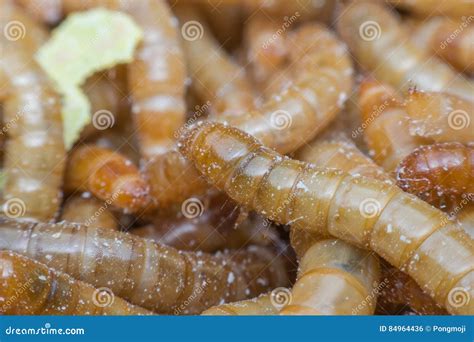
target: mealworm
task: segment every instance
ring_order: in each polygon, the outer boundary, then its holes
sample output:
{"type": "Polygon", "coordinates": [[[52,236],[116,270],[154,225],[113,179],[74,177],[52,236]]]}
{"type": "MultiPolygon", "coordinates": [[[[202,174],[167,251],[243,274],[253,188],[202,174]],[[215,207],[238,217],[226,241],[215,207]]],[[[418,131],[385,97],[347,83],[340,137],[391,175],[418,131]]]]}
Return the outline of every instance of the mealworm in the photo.
{"type": "MultiPolygon", "coordinates": [[[[310,162],[319,167],[338,169],[354,176],[360,176],[369,177],[383,181],[389,184],[394,184],[395,180],[393,179],[371,160],[361,153],[352,143],[345,141],[317,141],[299,151],[297,157],[303,161],[310,162]]],[[[383,296],[383,309],[388,305],[393,306],[393,303],[400,305],[404,305],[408,304],[418,312],[423,312],[435,314],[441,311],[438,306],[434,303],[430,296],[424,293],[421,289],[411,278],[392,268],[387,272],[384,267],[384,282],[382,288],[383,293],[389,293],[391,296],[383,296]]],[[[319,236],[301,228],[292,227],[290,231],[290,241],[295,251],[300,257],[314,244],[321,238],[319,236]]]]}
{"type": "Polygon", "coordinates": [[[473,15],[474,11],[472,7],[472,3],[468,1],[462,0],[451,0],[447,1],[431,0],[387,0],[395,5],[413,12],[416,14],[424,16],[438,16],[436,15],[458,17],[469,15],[473,15]]]}
{"type": "MultiPolygon", "coordinates": [[[[260,216],[250,214],[247,218],[239,222],[240,210],[232,200],[222,200],[222,196],[211,198],[211,203],[201,211],[189,213],[185,203],[178,213],[171,211],[154,217],[154,223],[129,231],[133,234],[182,250],[210,252],[227,249],[238,249],[250,245],[274,246],[279,251],[283,251],[285,247],[275,230],[260,216]]],[[[188,204],[194,203],[199,205],[200,199],[189,200],[188,204]]]]}
{"type": "Polygon", "coordinates": [[[419,137],[428,139],[435,142],[448,142],[455,141],[467,144],[474,141],[474,131],[472,122],[474,122],[474,103],[446,93],[410,91],[404,102],[404,107],[409,117],[409,128],[410,134],[419,137]]]}
{"type": "Polygon", "coordinates": [[[183,252],[133,235],[105,229],[89,228],[83,225],[62,223],[50,224],[21,222],[5,218],[0,218],[0,249],[8,249],[25,255],[66,273],[77,279],[99,287],[107,287],[117,295],[135,304],[154,311],[164,313],[195,314],[221,302],[235,301],[255,296],[272,288],[286,285],[287,277],[284,260],[269,248],[258,246],[252,246],[240,251],[218,253],[214,255],[202,253],[183,252]]]}
{"type": "Polygon", "coordinates": [[[132,97],[132,111],[134,115],[135,125],[142,156],[148,161],[152,156],[163,154],[173,147],[175,143],[174,134],[184,122],[186,109],[184,97],[186,76],[183,52],[181,48],[176,22],[166,1],[160,0],[125,1],[117,0],[98,0],[83,2],[72,0],[63,0],[63,5],[66,12],[88,9],[100,6],[123,11],[129,14],[143,30],[144,36],[143,41],[136,51],[134,61],[128,65],[128,84],[132,97]]]}
{"type": "Polygon", "coordinates": [[[5,33],[0,36],[0,45],[2,49],[0,64],[0,101],[2,102],[5,127],[1,132],[7,136],[5,149],[4,168],[6,181],[3,191],[3,211],[5,215],[45,221],[55,219],[62,196],[61,188],[65,156],[60,98],[54,90],[46,75],[34,60],[34,53],[47,39],[47,32],[8,1],[1,1],[0,30],[5,33]]]}
{"type": "Polygon", "coordinates": [[[68,199],[64,205],[62,210],[61,219],[70,222],[79,223],[92,228],[105,228],[113,230],[118,230],[118,224],[116,219],[113,214],[107,206],[107,204],[92,197],[88,198],[84,196],[75,196],[68,199]]]}
{"type": "Polygon", "coordinates": [[[97,289],[90,285],[57,271],[29,258],[7,251],[0,251],[0,314],[13,315],[149,315],[153,313],[137,306],[132,305],[105,289],[97,289]]]}
{"type": "Polygon", "coordinates": [[[271,298],[271,294],[264,294],[257,297],[250,299],[232,303],[224,304],[212,307],[204,311],[201,315],[240,315],[244,316],[255,315],[274,315],[278,314],[278,306],[273,304],[271,298]]]}
{"type": "Polygon", "coordinates": [[[384,286],[380,289],[378,306],[386,315],[386,310],[396,310],[394,314],[399,312],[401,306],[404,308],[408,304],[413,311],[417,314],[430,315],[444,315],[448,313],[436,304],[429,295],[423,292],[416,282],[404,273],[395,268],[385,265],[382,269],[382,279],[384,279],[384,286]]]}
{"type": "Polygon", "coordinates": [[[119,153],[92,145],[82,145],[74,150],[69,157],[65,178],[65,182],[64,186],[67,192],[77,191],[75,190],[90,192],[100,199],[116,207],[124,209],[125,211],[135,213],[141,210],[144,210],[151,204],[149,194],[149,186],[143,178],[134,164],[119,153]]]}
{"type": "Polygon", "coordinates": [[[361,114],[363,120],[362,124],[364,139],[369,148],[369,153],[372,158],[388,172],[394,171],[401,161],[416,148],[425,143],[425,139],[411,135],[409,132],[409,119],[405,109],[402,104],[402,100],[393,88],[385,84],[381,84],[373,80],[366,80],[360,85],[359,96],[359,103],[361,114]]]}
{"type": "Polygon", "coordinates": [[[244,113],[254,108],[254,98],[251,84],[247,78],[244,69],[236,63],[222,50],[210,31],[210,29],[199,12],[191,7],[176,6],[174,11],[181,23],[183,34],[183,38],[182,42],[189,74],[193,80],[192,88],[204,103],[211,102],[211,114],[221,117],[231,117],[240,113],[244,113]],[[197,22],[200,24],[196,28],[199,32],[199,39],[193,39],[187,35],[191,34],[191,24],[197,22]]]}
{"type": "Polygon", "coordinates": [[[257,14],[249,18],[247,23],[244,28],[244,38],[246,49],[246,58],[249,63],[249,67],[254,82],[257,84],[258,88],[267,98],[276,92],[282,89],[284,84],[289,82],[289,75],[283,72],[287,62],[288,47],[286,43],[286,37],[287,33],[280,28],[281,24],[273,18],[270,18],[263,14],[257,14]],[[274,34],[280,30],[282,34],[274,34]],[[270,82],[270,80],[275,81],[277,82],[270,82]]]}
{"type": "Polygon", "coordinates": [[[305,315],[311,314],[324,315],[362,315],[373,314],[377,296],[373,289],[377,286],[380,275],[378,259],[368,251],[358,249],[340,240],[331,239],[317,242],[306,252],[300,262],[298,273],[298,278],[292,290],[291,301],[281,309],[280,314],[305,315]]]}
{"type": "Polygon", "coordinates": [[[428,91],[439,91],[448,92],[467,99],[472,99],[474,92],[474,83],[457,74],[447,65],[438,59],[430,58],[429,54],[421,48],[414,45],[410,40],[408,33],[404,30],[400,21],[391,11],[380,4],[368,2],[349,2],[341,12],[337,26],[339,32],[352,51],[355,57],[362,67],[372,72],[376,79],[387,83],[401,90],[407,90],[414,84],[418,89],[428,91]]]}
{"type": "Polygon", "coordinates": [[[240,3],[232,4],[228,4],[223,2],[217,3],[213,3],[206,1],[200,1],[198,4],[199,8],[205,17],[219,42],[229,51],[235,50],[239,46],[241,38],[241,28],[244,18],[244,11],[240,3]]]}
{"type": "Polygon", "coordinates": [[[474,312],[474,303],[459,307],[451,306],[448,294],[453,288],[462,287],[468,292],[473,292],[472,279],[474,275],[474,242],[459,226],[451,222],[445,214],[414,196],[406,193],[393,185],[365,177],[357,177],[341,172],[316,168],[312,165],[283,157],[276,152],[264,147],[255,139],[243,131],[216,123],[204,122],[189,131],[182,140],[181,150],[207,179],[218,188],[224,191],[235,201],[279,223],[293,225],[325,236],[329,234],[364,248],[370,248],[394,266],[409,274],[417,283],[441,305],[446,306],[451,313],[465,314],[474,312]]]}
{"type": "Polygon", "coordinates": [[[415,34],[412,38],[415,44],[422,47],[435,54],[456,68],[458,71],[470,74],[474,73],[474,66],[472,62],[474,59],[474,50],[473,46],[474,38],[474,26],[463,20],[452,20],[448,18],[439,17],[435,17],[421,23],[416,26],[415,34]]]}
{"type": "MultiPolygon", "coordinates": [[[[299,65],[293,69],[293,84],[270,99],[260,109],[230,118],[225,121],[255,136],[267,145],[284,154],[295,150],[313,137],[320,131],[327,126],[343,106],[347,95],[352,87],[352,78],[353,70],[349,56],[343,44],[326,28],[317,24],[306,24],[291,33],[292,45],[298,47],[294,54],[299,54],[299,65]]],[[[157,157],[147,166],[147,173],[154,198],[158,201],[160,206],[169,205],[201,193],[206,189],[206,184],[192,166],[177,152],[171,152],[166,155],[157,157]],[[180,178],[186,174],[186,182],[180,178]]],[[[295,55],[294,60],[298,59],[295,55]]]]}
{"type": "Polygon", "coordinates": [[[439,208],[451,207],[460,201],[462,195],[467,195],[474,196],[474,146],[466,146],[462,144],[453,142],[454,143],[441,143],[423,146],[415,150],[400,163],[397,172],[397,184],[405,191],[414,194],[431,204],[439,208]]]}

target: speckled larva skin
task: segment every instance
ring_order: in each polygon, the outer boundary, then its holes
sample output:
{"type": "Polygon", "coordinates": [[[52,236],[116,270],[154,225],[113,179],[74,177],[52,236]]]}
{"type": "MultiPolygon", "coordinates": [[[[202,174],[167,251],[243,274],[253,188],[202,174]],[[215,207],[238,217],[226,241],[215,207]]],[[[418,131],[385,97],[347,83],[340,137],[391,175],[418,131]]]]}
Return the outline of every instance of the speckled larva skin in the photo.
{"type": "Polygon", "coordinates": [[[3,119],[6,138],[4,165],[6,183],[3,189],[2,202],[6,203],[2,211],[9,212],[8,200],[19,202],[24,209],[22,218],[45,221],[55,219],[61,199],[61,187],[64,167],[65,153],[63,141],[63,129],[60,108],[60,97],[54,90],[46,75],[35,61],[34,56],[37,50],[47,39],[48,32],[8,1],[0,1],[0,30],[5,33],[0,36],[1,55],[0,60],[0,101],[3,105],[3,119]],[[16,27],[17,31],[8,32],[9,23],[20,23],[24,26],[16,27]],[[9,37],[9,34],[18,36],[9,37]]]}
{"type": "Polygon", "coordinates": [[[183,138],[182,151],[209,181],[243,206],[250,208],[279,223],[289,224],[324,235],[332,235],[364,248],[372,249],[394,266],[408,274],[441,305],[446,306],[451,313],[470,314],[474,313],[474,303],[458,308],[452,307],[447,300],[448,294],[453,288],[463,286],[469,291],[473,292],[472,279],[474,272],[474,242],[459,226],[451,222],[445,214],[393,185],[369,178],[359,177],[336,171],[318,169],[313,165],[285,158],[274,151],[263,147],[260,142],[240,130],[215,123],[203,123],[193,129],[183,138]],[[373,210],[360,205],[368,200],[373,210]]]}
{"type": "Polygon", "coordinates": [[[474,146],[466,146],[461,143],[441,143],[422,146],[414,151],[402,161],[397,171],[397,184],[405,191],[414,194],[431,204],[439,208],[455,205],[462,200],[461,196],[474,196],[474,146]]]}
{"type": "Polygon", "coordinates": [[[413,91],[409,93],[404,102],[404,107],[409,118],[409,130],[411,135],[428,139],[435,142],[458,142],[467,144],[474,142],[474,130],[472,126],[474,121],[474,92],[472,97],[472,101],[465,100],[460,97],[440,92],[425,92],[413,91]]]}
{"type": "Polygon", "coordinates": [[[202,315],[234,316],[239,315],[243,316],[256,315],[277,315],[279,311],[277,306],[272,304],[271,298],[271,294],[264,294],[260,296],[255,298],[254,298],[237,302],[220,305],[212,307],[203,312],[202,315]]]}
{"type": "Polygon", "coordinates": [[[349,46],[357,61],[366,69],[372,72],[377,79],[393,86],[398,90],[406,90],[415,85],[419,90],[432,91],[445,91],[467,99],[472,99],[474,92],[474,82],[464,78],[440,60],[435,58],[430,58],[430,54],[422,48],[415,45],[411,42],[408,32],[404,30],[401,23],[392,11],[383,5],[371,2],[357,2],[349,2],[342,10],[337,25],[338,31],[349,46]]]}
{"type": "Polygon", "coordinates": [[[474,59],[474,26],[467,24],[462,20],[453,20],[443,17],[435,17],[420,23],[416,28],[415,34],[413,38],[414,43],[430,51],[449,63],[459,71],[469,74],[474,74],[474,66],[472,62],[474,59]],[[453,32],[460,32],[454,36],[453,32]]]}
{"type": "Polygon", "coordinates": [[[368,251],[359,249],[340,240],[330,239],[317,242],[306,252],[300,262],[298,273],[298,278],[292,289],[291,303],[281,309],[280,314],[287,315],[363,315],[374,314],[377,294],[373,290],[377,286],[380,275],[380,269],[377,257],[368,251]]]}
{"type": "MultiPolygon", "coordinates": [[[[354,144],[349,141],[337,140],[315,141],[307,145],[298,151],[295,157],[299,160],[310,163],[322,168],[337,169],[355,176],[362,176],[380,180],[392,184],[395,182],[386,172],[369,158],[362,153],[354,144]]],[[[321,239],[319,235],[300,227],[293,227],[290,231],[290,242],[297,255],[300,257],[315,243],[321,239]]]]}
{"type": "Polygon", "coordinates": [[[158,0],[125,1],[115,0],[101,0],[87,1],[63,0],[64,11],[69,12],[102,6],[115,10],[120,10],[129,14],[143,30],[144,37],[135,54],[134,61],[129,64],[128,70],[129,90],[132,95],[134,116],[141,153],[147,160],[153,156],[162,154],[173,148],[175,141],[174,134],[185,121],[185,103],[184,99],[185,87],[185,63],[176,21],[166,1],[158,0]]]}
{"type": "Polygon", "coordinates": [[[151,315],[151,311],[132,305],[111,293],[106,294],[111,297],[105,298],[106,302],[102,302],[101,295],[94,287],[81,281],[76,280],[65,274],[49,268],[45,265],[23,256],[7,251],[0,251],[0,314],[7,315],[151,315]]]}
{"type": "Polygon", "coordinates": [[[359,91],[359,97],[358,101],[364,126],[363,135],[369,149],[369,153],[374,161],[388,172],[393,172],[402,160],[416,148],[425,143],[427,140],[410,134],[410,122],[406,110],[403,106],[401,97],[397,94],[396,90],[387,84],[380,83],[374,80],[365,80],[361,85],[359,91]]]}
{"type": "Polygon", "coordinates": [[[87,282],[98,287],[108,287],[117,295],[135,304],[159,313],[195,314],[221,302],[237,301],[255,296],[272,288],[287,285],[287,277],[284,261],[268,248],[255,246],[231,253],[226,252],[213,255],[203,253],[181,252],[173,248],[128,234],[105,229],[90,228],[80,225],[62,223],[56,224],[28,223],[0,218],[0,249],[7,249],[28,256],[57,270],[62,271],[79,280],[87,282]]]}
{"type": "Polygon", "coordinates": [[[149,187],[145,179],[141,175],[137,167],[129,160],[124,156],[119,153],[109,149],[103,148],[93,145],[82,145],[72,151],[68,159],[64,186],[66,191],[70,192],[77,191],[86,191],[90,192],[103,201],[108,201],[110,205],[123,209],[128,212],[134,213],[145,210],[151,203],[149,192],[149,187]]]}
{"type": "MultiPolygon", "coordinates": [[[[362,176],[380,180],[388,184],[395,184],[395,179],[391,178],[387,173],[359,150],[352,143],[345,141],[332,140],[330,141],[318,141],[306,146],[298,152],[297,157],[301,160],[312,163],[320,167],[337,169],[355,176],[362,176]]],[[[384,283],[382,287],[384,292],[383,304],[391,306],[396,305],[408,305],[413,309],[420,313],[433,314],[438,314],[445,311],[435,304],[432,298],[423,292],[416,282],[407,275],[390,266],[390,272],[383,272],[384,283]]],[[[298,256],[302,257],[305,252],[314,244],[320,240],[320,236],[311,233],[311,231],[293,227],[290,231],[290,240],[291,244],[298,256]]]]}
{"type": "Polygon", "coordinates": [[[407,9],[412,12],[419,15],[426,16],[435,16],[439,15],[457,17],[472,15],[474,14],[474,10],[471,3],[469,1],[461,0],[451,0],[447,1],[431,0],[388,0],[388,1],[401,8],[407,9]]]}
{"type": "MultiPolygon", "coordinates": [[[[223,119],[229,123],[255,136],[265,144],[282,153],[287,153],[295,150],[311,139],[331,121],[343,106],[346,96],[351,91],[353,71],[351,61],[345,46],[325,27],[314,23],[301,26],[296,32],[290,32],[291,46],[300,47],[292,53],[298,54],[298,64],[294,67],[292,83],[279,94],[274,96],[258,109],[239,115],[223,119]]],[[[177,203],[202,192],[208,187],[191,165],[176,152],[171,152],[165,155],[155,157],[147,167],[147,171],[153,195],[161,206],[177,203]],[[185,174],[186,182],[182,179],[185,174]]]]}
{"type": "Polygon", "coordinates": [[[118,223],[116,219],[106,203],[96,199],[91,196],[87,197],[83,196],[73,196],[66,201],[62,209],[61,216],[61,220],[83,224],[89,227],[96,228],[104,228],[114,230],[118,230],[118,223]]]}

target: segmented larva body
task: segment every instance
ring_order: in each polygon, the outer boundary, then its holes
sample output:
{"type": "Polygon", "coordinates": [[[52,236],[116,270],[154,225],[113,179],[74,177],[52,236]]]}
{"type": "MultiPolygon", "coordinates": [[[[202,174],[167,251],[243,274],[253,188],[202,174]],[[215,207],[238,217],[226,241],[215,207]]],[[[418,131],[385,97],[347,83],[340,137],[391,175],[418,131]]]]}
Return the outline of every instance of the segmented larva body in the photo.
{"type": "Polygon", "coordinates": [[[374,314],[377,294],[374,290],[378,283],[380,272],[378,259],[368,251],[356,248],[340,240],[331,239],[318,242],[307,251],[299,263],[298,278],[292,289],[289,303],[281,309],[280,314],[303,315],[361,315],[374,314]]]}
{"type": "Polygon", "coordinates": [[[246,49],[246,58],[249,63],[249,67],[253,80],[257,85],[259,90],[267,97],[276,93],[275,90],[281,90],[281,85],[285,83],[288,79],[283,72],[286,66],[287,60],[287,56],[286,31],[282,31],[281,34],[275,34],[281,27],[281,23],[278,21],[269,17],[264,14],[256,14],[249,18],[244,28],[244,38],[246,49]],[[277,82],[270,83],[270,80],[275,80],[276,78],[277,82]]]}
{"type": "Polygon", "coordinates": [[[117,0],[99,0],[89,1],[63,0],[65,11],[68,12],[87,9],[102,6],[116,10],[121,10],[131,15],[136,22],[142,29],[144,34],[143,41],[136,51],[134,61],[130,63],[128,69],[129,89],[132,95],[133,105],[132,110],[134,115],[138,138],[142,155],[148,160],[152,156],[164,153],[173,147],[175,143],[174,134],[185,121],[185,102],[184,98],[185,86],[185,66],[183,52],[180,45],[180,39],[176,21],[166,1],[158,0],[125,1],[117,0]]]}
{"type": "Polygon", "coordinates": [[[213,32],[218,40],[227,50],[232,51],[236,49],[240,44],[242,27],[244,19],[244,12],[240,3],[234,3],[199,1],[199,7],[209,24],[213,32]]]}
{"type": "Polygon", "coordinates": [[[225,304],[220,305],[212,307],[203,312],[202,315],[220,315],[218,316],[230,315],[234,316],[239,315],[243,316],[256,315],[277,315],[279,311],[278,306],[273,304],[271,298],[271,294],[267,293],[254,298],[237,302],[225,304]]]}
{"type": "MultiPolygon", "coordinates": [[[[391,184],[395,182],[384,170],[367,157],[350,141],[334,140],[330,141],[316,141],[300,149],[295,156],[298,160],[314,164],[318,167],[336,169],[348,173],[354,176],[360,176],[369,177],[383,181],[391,184]]],[[[290,231],[290,242],[297,255],[300,257],[315,243],[321,239],[321,236],[303,228],[294,226],[290,231]]]]}
{"type": "Polygon", "coordinates": [[[341,15],[337,24],[339,32],[351,49],[356,59],[363,67],[372,72],[377,79],[393,86],[400,90],[406,90],[415,84],[420,90],[433,91],[442,91],[451,93],[467,99],[473,98],[474,82],[464,79],[461,75],[456,73],[447,65],[438,59],[430,57],[428,52],[414,45],[398,18],[387,8],[380,4],[368,2],[351,2],[341,11],[341,15]]]}
{"type": "Polygon", "coordinates": [[[271,98],[260,108],[234,120],[228,120],[228,123],[241,129],[261,140],[265,145],[273,148],[282,153],[287,153],[295,150],[311,139],[331,122],[342,107],[352,87],[353,70],[349,56],[345,46],[326,28],[320,25],[312,23],[303,25],[296,30],[288,34],[288,43],[292,48],[288,57],[293,63],[293,67],[289,71],[293,81],[279,93],[271,98]]]}
{"type": "Polygon", "coordinates": [[[91,196],[87,197],[83,196],[73,196],[66,201],[63,207],[61,215],[61,220],[82,224],[88,227],[95,228],[101,228],[114,230],[118,230],[118,223],[116,219],[106,203],[98,200],[91,196]]]}
{"type": "Polygon", "coordinates": [[[447,1],[431,0],[387,0],[395,5],[408,10],[416,14],[424,16],[443,16],[460,17],[468,15],[474,15],[474,10],[472,5],[469,1],[461,0],[451,0],[447,1]]]}
{"type": "MultiPolygon", "coordinates": [[[[294,53],[299,55],[299,63],[293,72],[293,83],[279,94],[271,98],[259,109],[227,119],[229,123],[255,136],[267,145],[284,154],[293,151],[312,138],[332,120],[342,107],[345,99],[352,86],[352,77],[353,71],[350,58],[343,44],[326,28],[317,24],[306,24],[291,34],[292,44],[296,47],[294,53]]],[[[165,155],[155,157],[146,167],[147,175],[152,191],[153,196],[161,206],[178,203],[194,195],[202,194],[206,187],[206,183],[189,163],[177,151],[171,151],[165,155]],[[185,174],[186,182],[181,180],[185,174]]]]}
{"type": "MultiPolygon", "coordinates": [[[[228,200],[212,203],[201,211],[196,211],[194,216],[186,212],[186,202],[183,203],[184,215],[181,211],[161,214],[154,218],[154,223],[130,231],[130,233],[176,248],[180,250],[211,252],[228,249],[238,249],[250,245],[273,246],[281,252],[285,247],[275,231],[261,216],[251,215],[240,223],[238,220],[240,211],[233,201],[228,200]]],[[[192,200],[187,204],[193,204],[192,200]]]]}
{"type": "Polygon", "coordinates": [[[421,23],[417,26],[413,40],[416,45],[423,47],[435,54],[455,67],[458,71],[470,74],[474,73],[474,67],[472,62],[474,59],[474,26],[464,20],[452,20],[448,18],[439,17],[435,17],[421,23]],[[453,32],[460,32],[454,36],[453,32]]]}
{"type": "MultiPolygon", "coordinates": [[[[380,180],[392,185],[396,182],[376,164],[372,160],[368,158],[350,142],[344,141],[316,141],[300,150],[296,157],[304,161],[310,162],[319,167],[334,168],[350,174],[354,176],[362,176],[380,180]]],[[[409,305],[418,312],[423,312],[435,314],[442,311],[434,302],[431,297],[424,293],[413,279],[392,267],[390,267],[390,272],[384,272],[384,283],[382,287],[384,292],[391,294],[388,297],[384,296],[383,301],[384,305],[409,305]]],[[[307,250],[315,243],[320,240],[320,236],[302,228],[293,227],[290,231],[290,240],[291,244],[298,256],[302,257],[307,250]]]]}
{"type": "Polygon", "coordinates": [[[100,73],[88,79],[82,88],[86,94],[90,102],[91,106],[92,123],[86,126],[81,132],[81,138],[85,138],[104,133],[104,130],[110,130],[121,121],[126,114],[128,115],[123,98],[125,96],[123,90],[125,89],[118,89],[116,84],[111,80],[102,74],[100,73]]]}
{"type": "Polygon", "coordinates": [[[449,142],[454,141],[467,144],[474,142],[474,102],[469,101],[446,93],[428,93],[416,91],[412,91],[407,96],[404,103],[404,107],[410,119],[409,124],[409,128],[410,134],[436,142],[449,142]]]}
{"type": "Polygon", "coordinates": [[[86,283],[74,279],[66,274],[57,271],[29,258],[7,251],[0,251],[0,314],[13,315],[149,315],[153,313],[137,306],[132,305],[105,289],[97,289],[86,283]]]}
{"type": "Polygon", "coordinates": [[[384,264],[382,271],[383,286],[380,286],[378,306],[384,311],[391,308],[395,309],[398,315],[401,306],[404,308],[408,304],[412,310],[421,315],[443,315],[447,314],[446,310],[437,305],[430,296],[423,292],[422,290],[414,280],[404,273],[394,268],[384,264]]]}
{"type": "Polygon", "coordinates": [[[204,19],[196,9],[188,6],[176,6],[174,12],[180,21],[183,34],[182,41],[189,73],[193,81],[192,87],[203,103],[210,102],[212,112],[216,117],[231,117],[249,111],[255,107],[251,82],[246,77],[245,69],[234,62],[220,46],[213,36],[204,19]],[[193,33],[200,39],[194,39],[193,33]],[[192,26],[196,21],[199,25],[192,26]]]}
{"type": "Polygon", "coordinates": [[[0,37],[1,54],[0,61],[0,100],[3,105],[3,120],[6,130],[3,134],[7,136],[5,150],[4,167],[6,182],[3,191],[3,211],[5,215],[45,221],[55,219],[61,199],[61,188],[64,166],[65,153],[63,139],[63,129],[60,108],[60,96],[55,92],[46,75],[34,60],[35,52],[47,38],[46,31],[31,19],[27,17],[17,8],[7,1],[1,1],[0,6],[0,28],[3,33],[0,37]]]}
{"type": "Polygon", "coordinates": [[[439,208],[448,207],[459,204],[462,196],[467,195],[474,196],[474,145],[466,146],[462,144],[453,142],[454,143],[440,143],[432,145],[425,145],[415,150],[400,163],[397,172],[397,184],[405,191],[414,194],[431,204],[439,208]]]}
{"type": "Polygon", "coordinates": [[[359,175],[376,179],[392,183],[393,181],[389,175],[379,166],[366,156],[350,141],[336,140],[318,141],[309,144],[300,149],[295,156],[296,159],[311,163],[319,167],[338,169],[355,176],[359,175]]]}
{"type": "Polygon", "coordinates": [[[287,274],[283,260],[267,247],[254,246],[232,253],[225,252],[213,255],[202,253],[183,252],[133,235],[105,229],[89,228],[85,226],[65,223],[55,224],[29,223],[0,218],[0,249],[8,249],[25,255],[78,279],[99,287],[107,287],[117,295],[135,304],[154,311],[164,313],[195,314],[221,302],[235,301],[255,296],[271,288],[287,285],[287,274]]]}
{"type": "Polygon", "coordinates": [[[359,92],[359,103],[361,114],[363,121],[362,125],[365,143],[367,143],[371,157],[388,172],[394,171],[400,162],[416,148],[424,143],[424,139],[410,134],[409,129],[410,122],[405,109],[402,105],[400,99],[393,88],[385,84],[381,84],[372,80],[366,80],[361,84],[359,92]]]}
{"type": "Polygon", "coordinates": [[[465,203],[463,203],[463,207],[461,209],[457,214],[457,218],[460,223],[465,231],[474,239],[474,205],[472,202],[472,195],[470,198],[470,203],[467,196],[465,203]]]}
{"type": "Polygon", "coordinates": [[[473,292],[474,262],[474,242],[459,226],[451,222],[445,214],[393,185],[373,179],[353,176],[346,173],[316,168],[312,165],[283,157],[274,151],[264,147],[256,139],[237,129],[214,123],[203,123],[189,131],[183,140],[182,151],[209,181],[243,206],[250,208],[279,223],[290,224],[323,235],[332,235],[364,248],[371,248],[390,263],[408,274],[441,305],[446,306],[451,313],[474,313],[474,303],[458,307],[451,306],[448,294],[455,287],[462,287],[469,292],[473,292]]]}
{"type": "Polygon", "coordinates": [[[92,145],[82,145],[73,151],[69,157],[64,186],[68,192],[79,191],[90,192],[100,199],[107,202],[111,205],[134,213],[145,209],[150,205],[149,188],[147,183],[141,176],[136,166],[129,160],[117,152],[92,145]]]}

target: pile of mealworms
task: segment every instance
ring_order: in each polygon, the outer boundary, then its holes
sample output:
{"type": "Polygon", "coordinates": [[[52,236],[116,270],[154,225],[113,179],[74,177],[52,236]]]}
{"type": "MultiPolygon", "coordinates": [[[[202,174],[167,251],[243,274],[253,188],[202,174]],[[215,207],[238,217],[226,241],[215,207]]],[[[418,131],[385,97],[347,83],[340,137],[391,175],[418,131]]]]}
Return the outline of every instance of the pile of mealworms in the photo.
{"type": "Polygon", "coordinates": [[[0,92],[2,175],[0,229],[0,314],[45,315],[190,315],[384,315],[474,314],[474,115],[474,4],[461,0],[332,1],[238,0],[0,0],[0,92]],[[91,103],[93,118],[70,150],[64,148],[62,99],[34,56],[68,15],[101,7],[127,14],[144,32],[132,62],[94,73],[82,87],[91,103]]]}

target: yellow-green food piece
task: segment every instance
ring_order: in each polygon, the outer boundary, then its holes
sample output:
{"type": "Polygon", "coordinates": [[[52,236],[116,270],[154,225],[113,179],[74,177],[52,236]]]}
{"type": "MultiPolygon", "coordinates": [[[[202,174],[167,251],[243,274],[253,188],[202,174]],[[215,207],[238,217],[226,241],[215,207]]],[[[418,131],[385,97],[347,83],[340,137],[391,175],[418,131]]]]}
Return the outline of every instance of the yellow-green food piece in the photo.
{"type": "Polygon", "coordinates": [[[64,127],[64,140],[66,148],[70,148],[76,140],[84,126],[90,123],[91,114],[89,101],[80,88],[87,78],[95,73],[112,67],[118,64],[131,62],[137,45],[142,38],[143,34],[141,30],[128,15],[120,12],[98,8],[89,11],[72,14],[53,31],[50,39],[39,50],[36,55],[36,60],[54,82],[58,92],[63,95],[63,107],[62,112],[64,127]]]}

